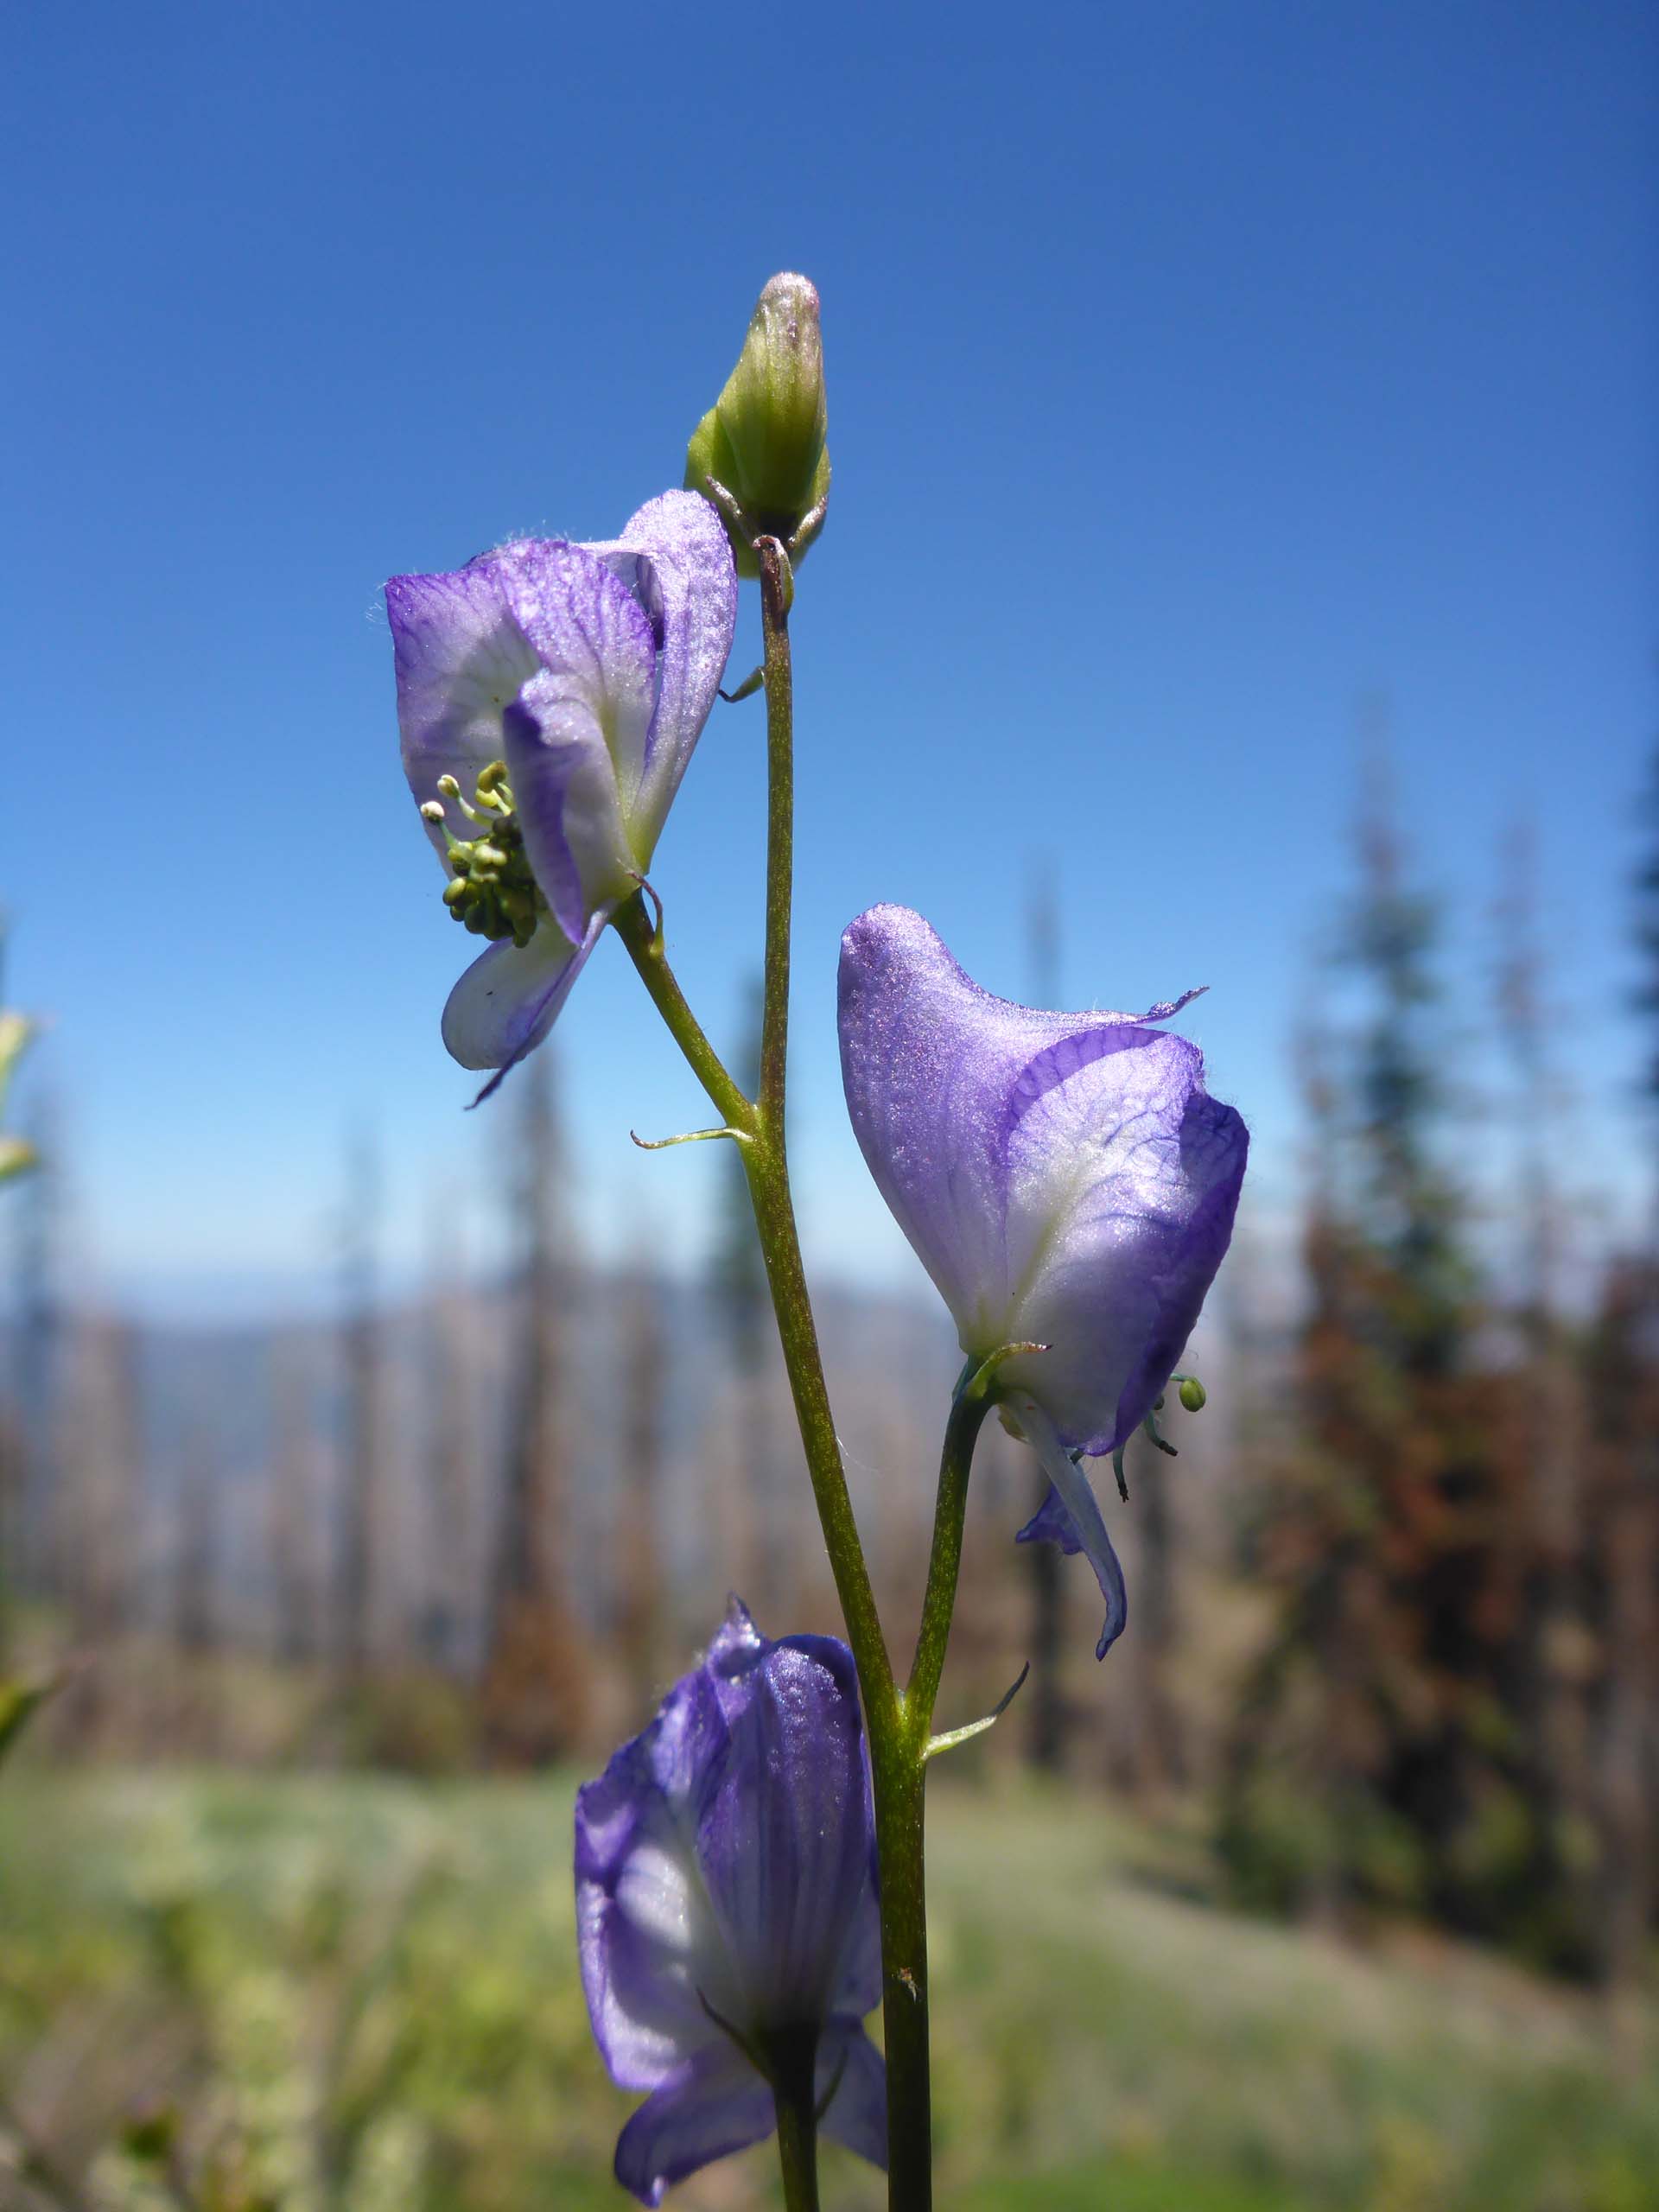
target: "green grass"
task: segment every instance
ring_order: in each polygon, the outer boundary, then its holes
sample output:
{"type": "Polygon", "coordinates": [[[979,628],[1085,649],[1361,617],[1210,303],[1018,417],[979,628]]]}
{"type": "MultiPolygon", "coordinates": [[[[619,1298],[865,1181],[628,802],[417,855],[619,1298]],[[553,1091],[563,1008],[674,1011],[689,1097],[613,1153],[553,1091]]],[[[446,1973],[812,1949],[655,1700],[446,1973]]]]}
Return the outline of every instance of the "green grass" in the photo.
{"type": "MultiPolygon", "coordinates": [[[[54,1773],[25,1765],[0,1787],[0,2084],[42,2145],[103,2212],[146,2212],[166,2202],[151,2165],[119,2147],[134,2114],[176,2113],[182,2162],[213,2211],[620,2212],[609,2152],[630,2101],[610,2088],[591,2049],[574,1967],[568,1784],[54,1773]]],[[[1616,2069],[1587,2002],[1489,1960],[1424,1940],[1369,1957],[1174,1895],[1203,1871],[1191,1847],[1116,1821],[1097,1803],[1058,1795],[940,1789],[932,1821],[941,2201],[950,2212],[1633,2212],[1659,2206],[1659,2071],[1653,2051],[1616,2069]]],[[[735,2212],[774,2202],[768,2155],[760,2151],[688,2184],[676,2201],[689,2212],[735,2212]]],[[[882,2198],[868,2171],[831,2152],[824,2171],[826,2212],[866,2212],[882,2198]]]]}
{"type": "Polygon", "coordinates": [[[1280,2189],[1264,2190],[1210,2175],[1188,2173],[1160,2161],[1155,2167],[1121,2158],[1112,2163],[1030,2178],[1008,2178],[970,2189],[953,2200],[963,2212],[1098,2212],[1108,2203],[1113,2212],[1286,2212],[1291,2202],[1280,2189]]]}

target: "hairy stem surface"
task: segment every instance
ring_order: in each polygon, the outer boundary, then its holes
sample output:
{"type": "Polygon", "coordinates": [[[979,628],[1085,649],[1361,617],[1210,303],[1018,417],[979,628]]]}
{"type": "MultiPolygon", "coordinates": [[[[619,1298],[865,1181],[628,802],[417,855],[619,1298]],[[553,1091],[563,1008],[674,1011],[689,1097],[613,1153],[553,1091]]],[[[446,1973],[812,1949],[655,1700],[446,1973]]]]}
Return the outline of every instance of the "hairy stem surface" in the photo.
{"type": "MultiPolygon", "coordinates": [[[[808,1470],[859,1680],[870,1751],[880,1885],[891,2212],[931,2212],[931,2107],[925,1862],[925,1794],[927,1746],[957,1586],[968,1478],[975,1440],[989,1403],[988,1367],[959,1385],[944,1442],[926,1598],[908,1689],[896,1686],[847,1485],[802,1259],[788,1173],[785,1132],[793,809],[792,676],[788,620],[793,587],[788,556],[774,539],[756,543],[760,570],[768,755],[765,976],[760,1095],[750,1102],[721,1061],[682,995],[642,893],[620,909],[614,924],[669,1031],[740,1147],[808,1470]]],[[[786,2202],[791,2212],[818,2212],[810,2085],[803,2094],[780,2087],[776,2103],[786,2202]]]]}

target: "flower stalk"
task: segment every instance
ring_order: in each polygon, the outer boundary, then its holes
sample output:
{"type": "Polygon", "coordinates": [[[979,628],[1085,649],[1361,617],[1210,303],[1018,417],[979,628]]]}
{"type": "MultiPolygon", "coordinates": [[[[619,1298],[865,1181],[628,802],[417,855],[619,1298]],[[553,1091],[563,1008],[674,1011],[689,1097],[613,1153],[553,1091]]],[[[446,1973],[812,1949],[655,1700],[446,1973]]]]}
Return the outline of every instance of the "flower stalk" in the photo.
{"type": "Polygon", "coordinates": [[[772,2085],[785,2212],[821,2212],[817,2161],[817,2104],[816,2081],[817,2036],[810,2033],[802,2036],[794,2048],[784,2049],[774,2044],[772,2085]]]}
{"type": "Polygon", "coordinates": [[[793,807],[792,668],[787,619],[793,595],[793,576],[788,555],[776,537],[762,537],[755,547],[760,562],[764,647],[763,673],[767,715],[768,798],[765,954],[759,1101],[761,1114],[775,1131],[779,1160],[784,1164],[785,1138],[784,1109],[787,1058],[792,892],[793,807]]]}
{"type": "Polygon", "coordinates": [[[944,1665],[957,1588],[972,1457],[979,1430],[995,1402],[996,1371],[1006,1358],[1041,1351],[1040,1346],[1023,1344],[1004,1346],[982,1363],[968,1362],[957,1385],[942,1449],[930,1562],[918,1637],[905,1700],[906,1715],[912,1732],[927,1745],[944,1665]]]}
{"type": "Polygon", "coordinates": [[[748,1141],[739,1147],[748,1185],[791,1389],[824,1538],[871,1729],[894,1699],[893,1675],[846,1483],[801,1255],[781,1138],[782,1118],[767,1119],[730,1076],[683,996],[642,893],[620,908],[613,923],[664,1025],[727,1126],[748,1141]]]}
{"type": "MultiPolygon", "coordinates": [[[[830,1406],[793,1208],[785,1141],[793,841],[793,673],[787,624],[794,586],[789,557],[777,539],[761,538],[755,546],[760,573],[768,748],[766,954],[760,1083],[757,1100],[745,1098],[684,1001],[642,893],[620,908],[614,924],[665,1025],[726,1125],[748,1140],[740,1147],[809,1474],[858,1676],[870,1754],[879,1865],[888,2109],[889,2202],[893,2212],[928,2212],[931,2203],[931,2110],[925,1865],[925,1777],[931,1726],[954,1603],[972,1443],[991,1402],[989,1361],[959,1387],[944,1444],[927,1599],[909,1690],[897,1686],[859,1536],[830,1406]]],[[[817,2204],[813,2136],[798,2111],[788,2119],[779,2098],[779,2138],[788,2204],[817,2204]]]]}

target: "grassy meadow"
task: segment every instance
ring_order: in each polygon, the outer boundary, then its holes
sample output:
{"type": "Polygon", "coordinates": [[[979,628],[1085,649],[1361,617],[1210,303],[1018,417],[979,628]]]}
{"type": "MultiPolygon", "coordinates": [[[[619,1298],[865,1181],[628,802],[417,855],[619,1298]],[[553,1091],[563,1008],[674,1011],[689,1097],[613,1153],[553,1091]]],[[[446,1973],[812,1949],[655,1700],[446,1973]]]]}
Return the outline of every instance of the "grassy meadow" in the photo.
{"type": "MultiPolygon", "coordinates": [[[[582,2212],[625,2202],[608,2179],[611,2145],[630,2103],[606,2082],[590,2044],[575,1969],[569,1855],[571,1780],[521,1783],[55,1770],[25,1761],[0,1789],[0,2079],[11,2122],[34,2145],[40,2183],[0,2171],[0,2202],[143,2212],[189,2202],[218,2212],[582,2212]]],[[[1586,1999],[1420,1934],[1382,1937],[1364,1952],[1218,1910],[1205,1854],[1192,1839],[1123,1822],[1100,1802],[996,1779],[979,1789],[944,1780],[932,1820],[942,2204],[956,2212],[1634,2212],[1659,2204],[1659,2063],[1651,2020],[1627,2023],[1616,2052],[1586,1999]]],[[[690,2212],[741,2212],[777,2201],[764,2149],[702,2175],[671,2199],[690,2212]]],[[[859,2212],[882,2201],[870,2172],[831,2147],[825,2157],[825,2206],[859,2212]]]]}

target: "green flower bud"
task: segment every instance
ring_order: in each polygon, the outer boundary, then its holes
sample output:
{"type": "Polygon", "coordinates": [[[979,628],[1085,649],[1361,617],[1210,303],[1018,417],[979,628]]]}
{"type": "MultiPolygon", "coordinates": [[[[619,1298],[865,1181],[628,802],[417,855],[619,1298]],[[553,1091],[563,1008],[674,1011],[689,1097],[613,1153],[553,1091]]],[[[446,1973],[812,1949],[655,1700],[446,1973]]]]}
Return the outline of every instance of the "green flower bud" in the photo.
{"type": "Polygon", "coordinates": [[[1207,1401],[1207,1393],[1203,1384],[1195,1377],[1182,1378],[1179,1394],[1181,1405],[1188,1412],[1196,1413],[1205,1406],[1207,1401]]]}
{"type": "Polygon", "coordinates": [[[739,360],[713,409],[701,420],[688,445],[685,486],[710,499],[726,523],[740,575],[753,578],[760,573],[751,543],[760,535],[775,536],[798,561],[822,528],[830,480],[819,301],[815,287],[803,276],[785,272],[771,278],[759,299],[739,360]]]}

